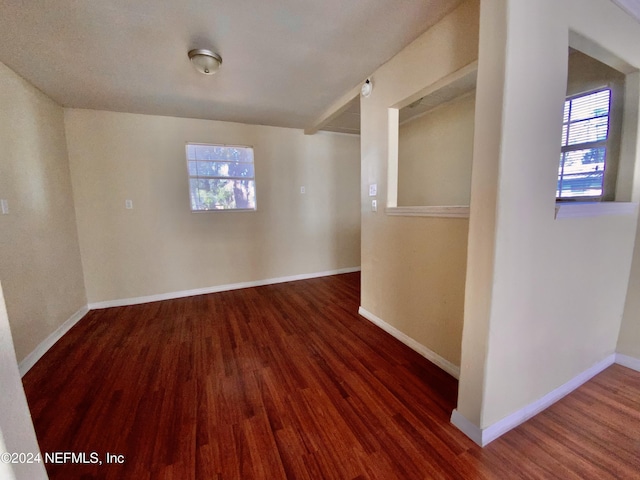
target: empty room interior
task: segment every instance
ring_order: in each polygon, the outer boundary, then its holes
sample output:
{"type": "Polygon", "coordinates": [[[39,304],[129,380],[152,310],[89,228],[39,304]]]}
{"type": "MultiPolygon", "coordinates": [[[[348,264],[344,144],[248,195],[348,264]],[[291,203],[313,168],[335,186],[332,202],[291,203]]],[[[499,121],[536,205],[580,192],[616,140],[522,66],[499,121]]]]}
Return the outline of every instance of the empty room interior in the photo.
{"type": "Polygon", "coordinates": [[[635,0],[466,0],[223,2],[82,1],[1,2],[0,14],[0,479],[371,479],[640,478],[640,7],[635,0]]]}

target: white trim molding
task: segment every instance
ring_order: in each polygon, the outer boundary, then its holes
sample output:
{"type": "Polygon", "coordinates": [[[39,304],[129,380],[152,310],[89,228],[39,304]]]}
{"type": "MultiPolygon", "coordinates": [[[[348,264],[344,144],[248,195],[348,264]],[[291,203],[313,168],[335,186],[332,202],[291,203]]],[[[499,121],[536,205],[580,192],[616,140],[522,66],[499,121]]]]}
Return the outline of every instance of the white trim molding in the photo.
{"type": "Polygon", "coordinates": [[[454,409],[452,413],[450,421],[455,426],[474,442],[482,447],[487,444],[483,442],[482,429],[466,418],[466,417],[459,413],[457,409],[454,409]]]}
{"type": "Polygon", "coordinates": [[[385,208],[385,214],[393,216],[407,216],[455,218],[469,218],[470,206],[465,206],[453,205],[451,206],[411,206],[389,207],[385,208]]]}
{"type": "Polygon", "coordinates": [[[455,409],[452,414],[451,422],[477,444],[483,447],[512,429],[518,426],[536,415],[555,403],[610,366],[617,360],[617,354],[612,354],[549,393],[486,428],[481,428],[467,419],[455,409]]]}
{"type": "Polygon", "coordinates": [[[47,351],[65,334],[91,310],[120,306],[124,306],[198,295],[232,290],[308,279],[340,274],[357,272],[362,269],[359,267],[349,267],[335,270],[267,279],[263,280],[218,286],[193,290],[181,291],[155,295],[94,303],[82,307],[45,339],[28,355],[18,365],[20,373],[23,377],[47,351]]]}
{"type": "Polygon", "coordinates": [[[622,215],[635,215],[638,205],[636,202],[568,202],[566,203],[556,203],[555,214],[555,219],[576,218],[580,218],[601,216],[622,215]]]}
{"type": "Polygon", "coordinates": [[[640,372],[640,359],[619,353],[616,353],[615,363],[634,370],[640,372]]]}
{"type": "Polygon", "coordinates": [[[448,373],[455,378],[459,380],[460,367],[455,365],[402,332],[375,315],[369,312],[360,305],[358,313],[362,316],[406,345],[448,373]]]}
{"type": "Polygon", "coordinates": [[[88,313],[89,310],[87,306],[83,306],[46,338],[28,355],[20,362],[18,366],[21,377],[23,377],[48,350],[65,334],[88,313]]]}
{"type": "Polygon", "coordinates": [[[211,287],[165,293],[146,296],[104,301],[100,302],[91,303],[87,306],[91,310],[133,305],[193,296],[247,288],[315,278],[340,274],[357,272],[362,269],[358,266],[328,271],[274,278],[231,284],[220,285],[211,287]]]}

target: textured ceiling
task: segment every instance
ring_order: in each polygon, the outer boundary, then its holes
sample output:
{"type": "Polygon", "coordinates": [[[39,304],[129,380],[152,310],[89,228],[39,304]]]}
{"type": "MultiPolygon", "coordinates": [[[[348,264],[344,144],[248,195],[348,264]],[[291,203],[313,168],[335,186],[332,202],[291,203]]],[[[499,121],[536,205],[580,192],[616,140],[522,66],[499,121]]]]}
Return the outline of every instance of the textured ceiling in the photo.
{"type": "Polygon", "coordinates": [[[302,128],[306,127],[332,103],[459,4],[461,0],[282,0],[274,3],[261,0],[185,0],[181,1],[131,0],[0,0],[0,60],[63,106],[71,107],[213,119],[302,128]],[[221,54],[224,62],[215,76],[200,75],[190,65],[186,52],[193,48],[210,48],[221,54]]]}

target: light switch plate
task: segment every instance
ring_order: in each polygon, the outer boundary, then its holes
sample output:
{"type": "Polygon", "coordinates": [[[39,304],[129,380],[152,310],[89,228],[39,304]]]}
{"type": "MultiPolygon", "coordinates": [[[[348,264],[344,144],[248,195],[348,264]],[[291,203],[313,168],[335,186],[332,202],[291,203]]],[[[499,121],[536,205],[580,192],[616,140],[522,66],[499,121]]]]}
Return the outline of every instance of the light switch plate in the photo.
{"type": "Polygon", "coordinates": [[[377,184],[370,184],[369,187],[369,196],[376,196],[377,194],[377,184]]]}
{"type": "Polygon", "coordinates": [[[377,212],[377,200],[372,200],[371,204],[371,208],[372,212],[377,212]]]}
{"type": "Polygon", "coordinates": [[[2,214],[9,214],[9,211],[8,200],[4,199],[1,199],[0,202],[2,214]]]}
{"type": "Polygon", "coordinates": [[[133,204],[132,200],[127,199],[126,201],[125,199],[125,208],[128,209],[133,209],[133,204]]]}

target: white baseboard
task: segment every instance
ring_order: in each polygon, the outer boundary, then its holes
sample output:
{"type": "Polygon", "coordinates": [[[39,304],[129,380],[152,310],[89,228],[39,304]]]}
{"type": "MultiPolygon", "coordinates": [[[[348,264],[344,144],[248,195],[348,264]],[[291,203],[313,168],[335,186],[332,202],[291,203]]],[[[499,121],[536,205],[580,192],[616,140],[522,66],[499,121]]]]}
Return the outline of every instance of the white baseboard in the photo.
{"type": "Polygon", "coordinates": [[[28,355],[20,362],[18,366],[20,374],[23,377],[48,350],[66,333],[80,320],[88,313],[89,309],[87,306],[83,306],[52,333],[47,337],[28,355]]]}
{"type": "Polygon", "coordinates": [[[360,271],[361,267],[350,267],[341,269],[328,271],[274,278],[231,284],[222,285],[197,289],[172,292],[146,296],[91,303],[87,306],[91,310],[140,304],[173,299],[247,288],[315,278],[360,271]]]}
{"type": "Polygon", "coordinates": [[[360,305],[358,313],[421,355],[457,379],[459,378],[460,368],[397,329],[375,315],[369,312],[360,305]]]}
{"type": "Polygon", "coordinates": [[[523,423],[544,410],[613,364],[617,359],[616,354],[612,354],[578,375],[569,381],[537,400],[502,419],[486,428],[482,429],[467,419],[456,410],[452,413],[451,422],[476,443],[483,447],[512,429],[523,423]]]}
{"type": "Polygon", "coordinates": [[[616,353],[615,363],[619,364],[626,367],[640,372],[640,359],[625,355],[624,354],[616,353]]]}
{"type": "Polygon", "coordinates": [[[455,426],[474,442],[480,446],[484,446],[482,433],[482,429],[466,418],[466,417],[459,413],[457,409],[454,409],[452,413],[450,421],[455,426]]]}
{"type": "Polygon", "coordinates": [[[45,339],[28,355],[18,364],[20,375],[24,376],[43,355],[68,331],[91,310],[120,306],[132,305],[157,301],[232,290],[308,279],[360,271],[361,267],[350,267],[336,270],[267,279],[263,280],[218,286],[193,290],[181,291],[155,295],[94,303],[89,304],[81,308],[45,339]]]}

